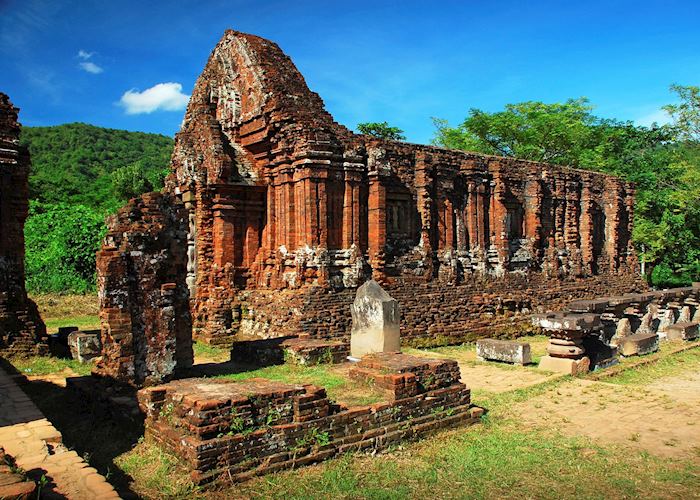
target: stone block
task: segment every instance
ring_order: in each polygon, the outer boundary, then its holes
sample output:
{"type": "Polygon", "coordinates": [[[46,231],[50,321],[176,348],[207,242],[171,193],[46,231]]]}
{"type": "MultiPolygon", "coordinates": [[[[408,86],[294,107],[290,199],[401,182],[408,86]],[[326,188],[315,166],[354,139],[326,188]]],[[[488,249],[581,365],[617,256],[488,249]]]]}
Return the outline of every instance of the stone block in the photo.
{"type": "Polygon", "coordinates": [[[700,335],[698,325],[698,323],[692,322],[679,322],[666,328],[666,332],[668,340],[688,340],[688,341],[697,339],[700,335]]]}
{"type": "Polygon", "coordinates": [[[618,354],[618,350],[616,346],[609,345],[604,342],[596,335],[590,335],[583,338],[583,346],[587,356],[590,360],[590,369],[593,371],[610,367],[619,363],[618,354]]]}
{"type": "Polygon", "coordinates": [[[564,313],[550,313],[544,314],[533,315],[532,320],[535,325],[549,331],[587,331],[601,327],[600,316],[596,314],[564,313]]]}
{"type": "Polygon", "coordinates": [[[68,336],[68,346],[69,346],[72,358],[82,363],[88,363],[94,358],[101,355],[101,344],[99,331],[73,331],[68,336]]]}
{"type": "Polygon", "coordinates": [[[588,300],[580,300],[571,302],[568,307],[569,311],[573,312],[584,313],[602,313],[606,310],[609,305],[609,299],[603,298],[588,300]]]}
{"type": "Polygon", "coordinates": [[[545,356],[541,358],[539,366],[540,369],[575,376],[582,374],[588,373],[590,366],[590,359],[585,356],[579,359],[574,359],[560,358],[549,356],[545,356]]]}
{"type": "Polygon", "coordinates": [[[396,352],[400,350],[400,335],[399,328],[400,316],[398,302],[394,299],[374,280],[370,280],[358,289],[355,300],[351,307],[351,311],[353,324],[351,334],[351,357],[360,358],[366,354],[381,352],[396,352]]]}
{"type": "Polygon", "coordinates": [[[476,352],[478,357],[483,360],[491,360],[523,365],[532,363],[530,345],[526,343],[512,341],[491,339],[479,339],[476,344],[476,352]]]}
{"type": "Polygon", "coordinates": [[[647,334],[642,333],[629,336],[621,340],[618,346],[621,355],[625,356],[642,355],[649,354],[658,351],[659,346],[658,344],[659,338],[656,334],[650,333],[647,334]]]}

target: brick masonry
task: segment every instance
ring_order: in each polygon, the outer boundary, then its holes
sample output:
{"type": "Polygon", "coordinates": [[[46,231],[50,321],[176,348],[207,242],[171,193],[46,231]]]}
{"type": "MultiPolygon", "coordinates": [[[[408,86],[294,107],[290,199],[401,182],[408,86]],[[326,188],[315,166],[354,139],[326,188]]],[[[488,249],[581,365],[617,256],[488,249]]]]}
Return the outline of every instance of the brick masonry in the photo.
{"type": "Polygon", "coordinates": [[[416,437],[437,429],[477,422],[484,410],[470,405],[470,391],[459,380],[460,374],[456,362],[448,360],[431,360],[396,354],[370,358],[359,369],[367,376],[356,375],[358,381],[371,379],[387,391],[387,402],[347,408],[330,401],[322,387],[298,386],[261,379],[236,382],[218,379],[185,379],[138,391],[139,404],[146,415],[146,436],[185,460],[191,470],[193,480],[200,484],[215,481],[240,481],[255,476],[321,461],[344,452],[373,449],[382,449],[395,442],[416,437]]]}
{"type": "Polygon", "coordinates": [[[97,267],[100,308],[102,355],[95,371],[102,376],[137,386],[159,383],[172,377],[177,370],[191,367],[193,356],[188,292],[185,281],[186,269],[186,215],[182,205],[159,193],[149,193],[133,200],[107,221],[109,229],[101,250],[97,253],[97,267]]]}
{"type": "Polygon", "coordinates": [[[333,121],[319,96],[309,90],[300,72],[274,42],[228,30],[214,49],[194,89],[176,144],[166,190],[183,200],[189,213],[188,272],[195,336],[211,343],[229,344],[238,338],[280,336],[305,332],[318,337],[347,337],[349,296],[369,277],[375,277],[402,304],[404,335],[442,343],[493,334],[511,325],[494,308],[555,307],[559,301],[645,287],[637,277],[637,259],[631,244],[634,186],[611,176],[552,165],[383,140],[355,134],[333,121]]]}
{"type": "Polygon", "coordinates": [[[0,93],[0,356],[23,356],[49,353],[45,326],[39,315],[37,307],[27,296],[25,285],[25,266],[24,225],[28,212],[28,179],[30,167],[30,158],[27,149],[19,145],[20,126],[18,122],[18,109],[13,106],[7,95],[0,93]]]}

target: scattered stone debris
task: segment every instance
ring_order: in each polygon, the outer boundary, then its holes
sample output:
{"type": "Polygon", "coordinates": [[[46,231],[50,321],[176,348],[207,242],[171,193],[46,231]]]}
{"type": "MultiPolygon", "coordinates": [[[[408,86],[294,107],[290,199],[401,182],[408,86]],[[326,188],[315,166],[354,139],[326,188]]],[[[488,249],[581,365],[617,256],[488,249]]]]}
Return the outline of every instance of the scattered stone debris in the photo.
{"type": "Polygon", "coordinates": [[[700,307],[700,282],[692,286],[589,300],[578,300],[571,303],[568,311],[532,315],[533,324],[550,333],[549,356],[542,359],[539,367],[574,374],[587,371],[589,366],[593,368],[604,368],[616,363],[617,350],[623,356],[642,355],[657,351],[659,338],[674,340],[695,340],[698,336],[698,322],[685,320],[697,317],[700,307]]]}

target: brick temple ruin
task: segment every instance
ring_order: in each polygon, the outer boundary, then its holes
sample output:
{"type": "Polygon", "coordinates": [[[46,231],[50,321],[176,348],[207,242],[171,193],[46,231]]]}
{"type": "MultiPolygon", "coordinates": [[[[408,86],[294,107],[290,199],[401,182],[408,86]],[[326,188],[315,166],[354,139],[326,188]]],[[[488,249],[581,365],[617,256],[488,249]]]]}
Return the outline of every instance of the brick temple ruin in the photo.
{"type": "Polygon", "coordinates": [[[0,93],[0,356],[23,356],[35,354],[46,354],[48,350],[45,325],[39,316],[36,305],[27,296],[25,285],[25,263],[24,226],[28,213],[28,180],[30,165],[30,157],[27,149],[19,144],[20,128],[18,121],[18,109],[12,105],[7,95],[0,93]]]}
{"type": "Polygon", "coordinates": [[[528,323],[531,312],[561,308],[573,299],[612,295],[645,290],[631,241],[634,186],[613,176],[566,167],[385,140],[353,133],[333,120],[318,95],[309,90],[300,72],[276,44],[256,36],[228,30],[215,48],[194,88],[172,158],[172,170],[163,193],[135,199],[117,215],[98,261],[103,338],[111,355],[106,373],[127,371],[148,358],[142,349],[123,348],[123,339],[152,329],[151,348],[157,351],[167,342],[180,346],[168,369],[191,363],[191,349],[181,337],[191,320],[195,339],[227,347],[240,340],[303,334],[312,338],[349,342],[350,324],[349,308],[357,287],[371,277],[381,283],[402,305],[401,327],[403,342],[418,345],[458,343],[478,337],[515,333],[528,323]],[[146,233],[159,235],[153,247],[144,249],[146,233]],[[155,258],[163,272],[148,268],[150,259],[155,258]],[[145,318],[159,318],[154,328],[145,318]],[[182,296],[189,293],[189,312],[182,296]],[[150,297],[143,304],[137,296],[150,297]]]}

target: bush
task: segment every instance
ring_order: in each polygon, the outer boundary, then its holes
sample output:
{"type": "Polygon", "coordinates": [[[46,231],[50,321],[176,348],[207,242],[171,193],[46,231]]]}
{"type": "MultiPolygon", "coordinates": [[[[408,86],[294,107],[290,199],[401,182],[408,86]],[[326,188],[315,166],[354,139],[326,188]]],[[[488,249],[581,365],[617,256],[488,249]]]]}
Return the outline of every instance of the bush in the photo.
{"type": "Polygon", "coordinates": [[[25,226],[26,260],[26,282],[29,292],[55,292],[86,293],[95,289],[95,254],[106,231],[104,219],[105,214],[84,205],[56,204],[30,202],[30,213],[25,226]]]}

